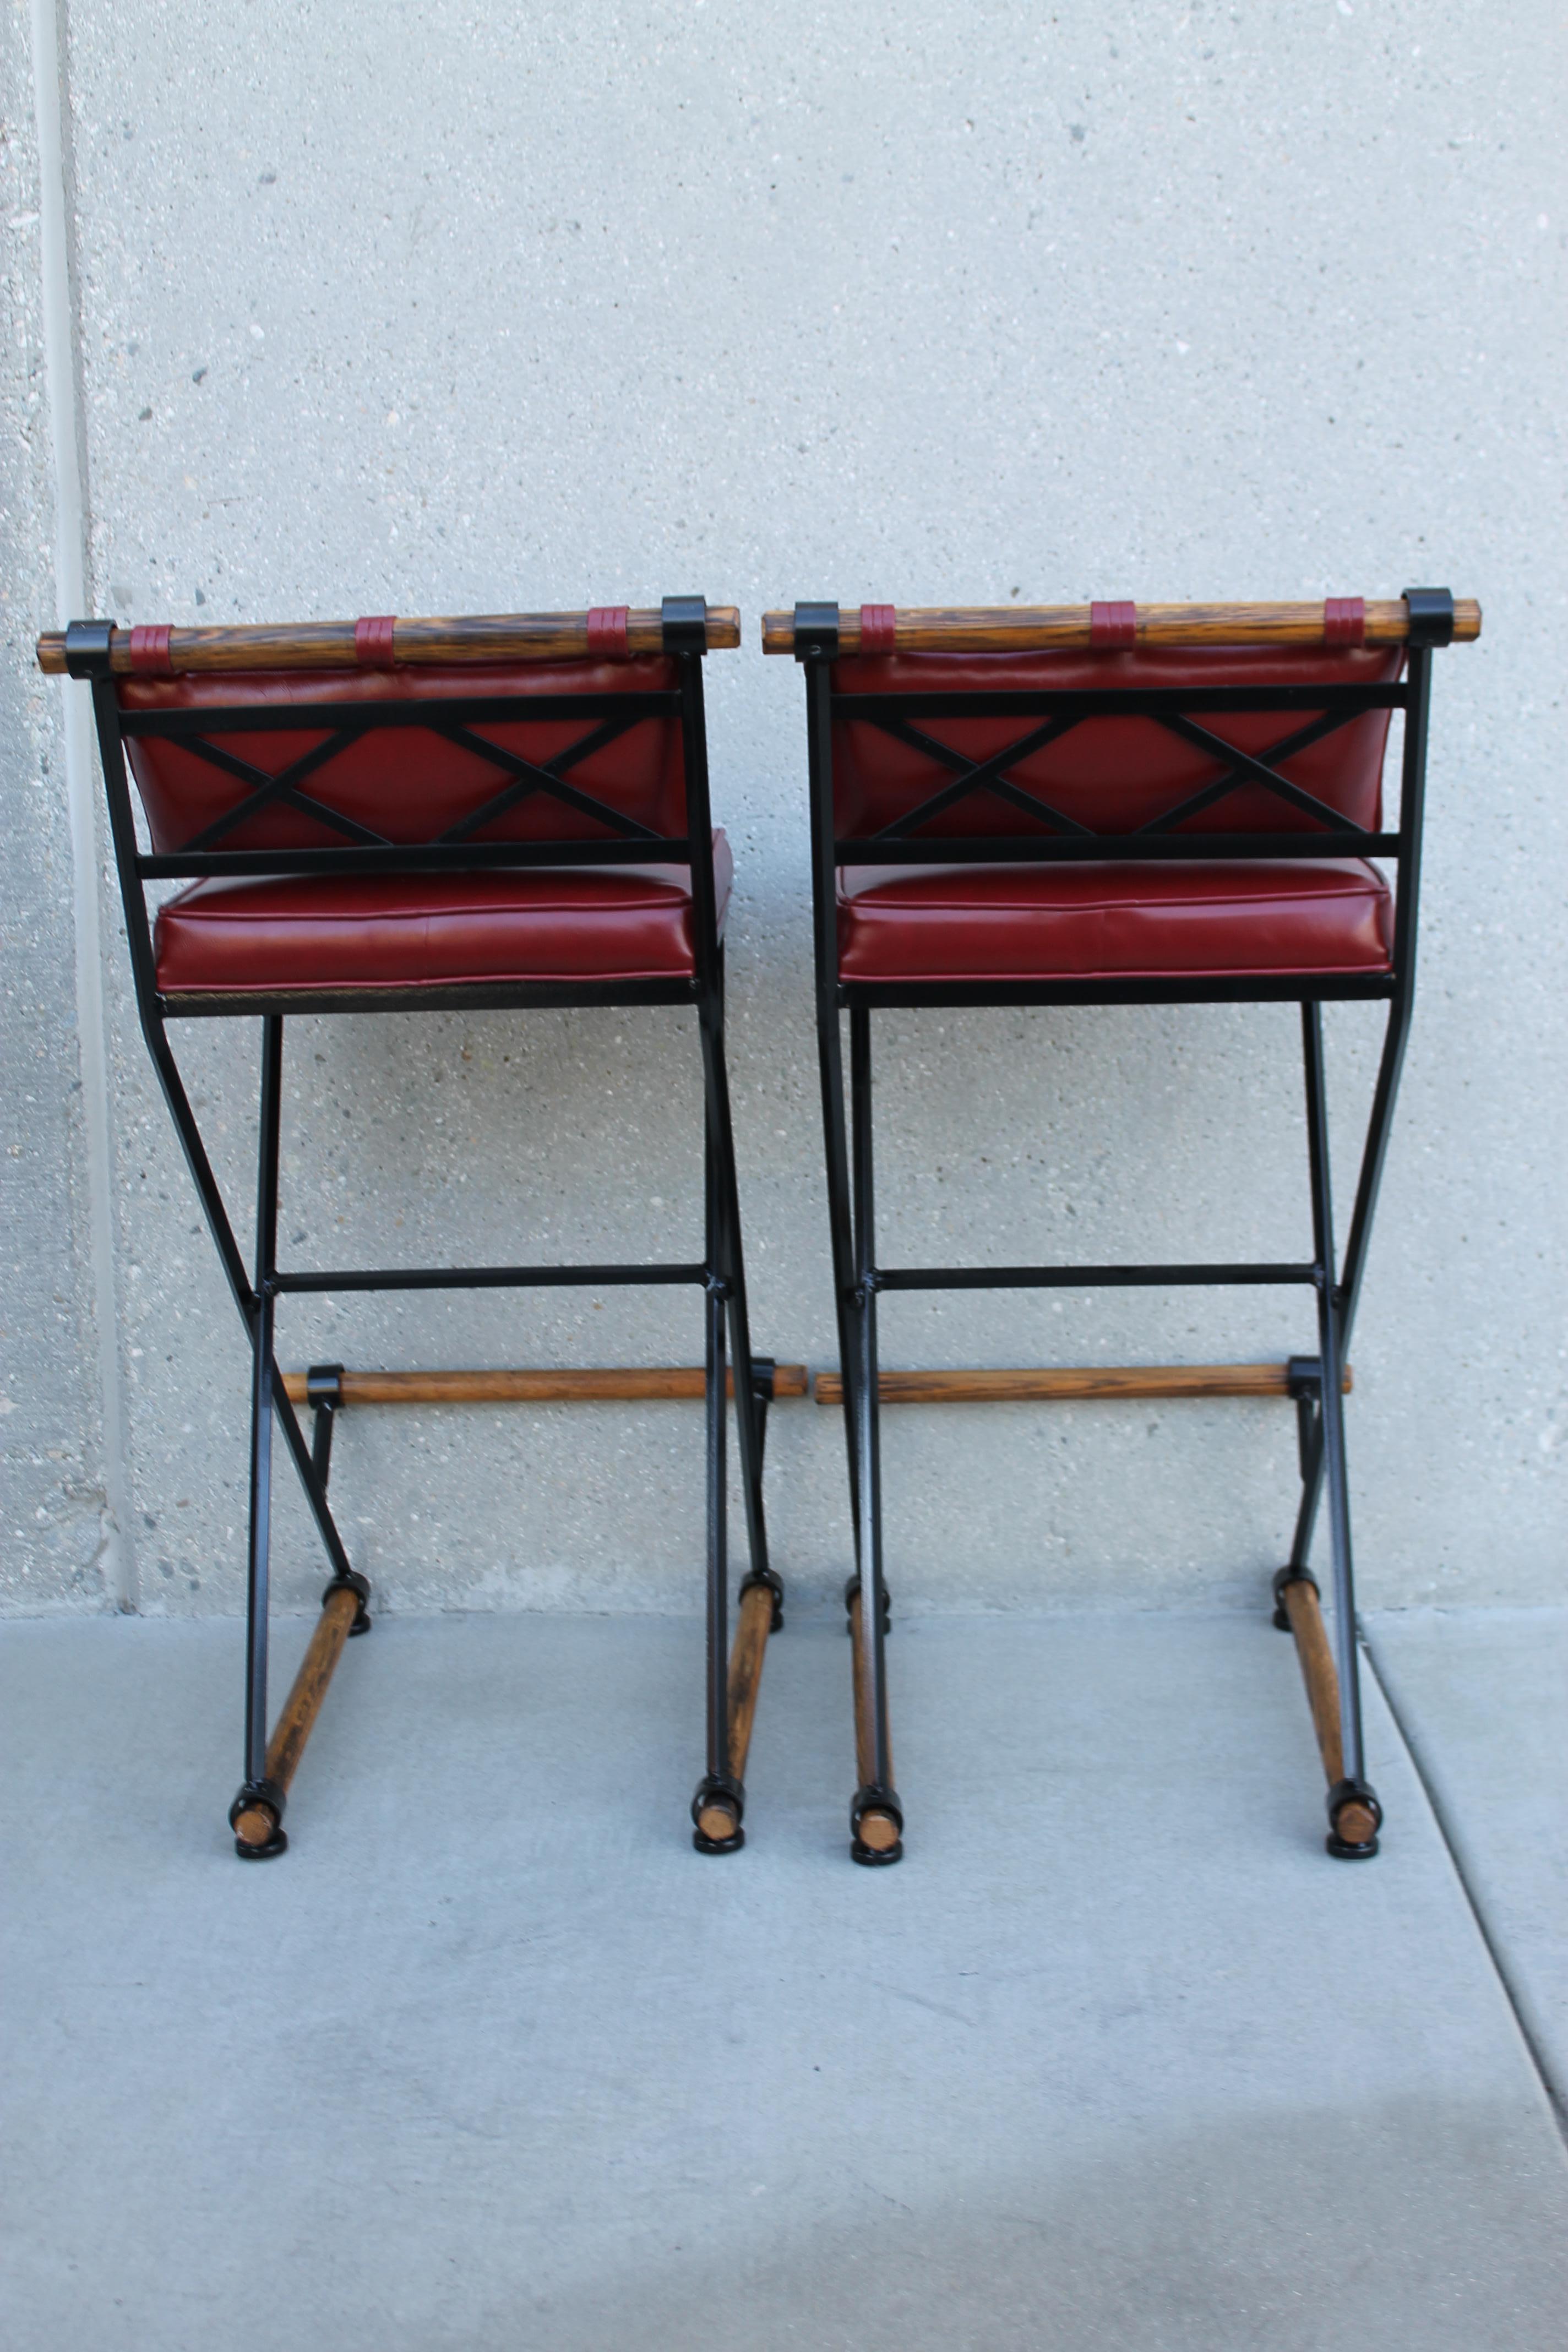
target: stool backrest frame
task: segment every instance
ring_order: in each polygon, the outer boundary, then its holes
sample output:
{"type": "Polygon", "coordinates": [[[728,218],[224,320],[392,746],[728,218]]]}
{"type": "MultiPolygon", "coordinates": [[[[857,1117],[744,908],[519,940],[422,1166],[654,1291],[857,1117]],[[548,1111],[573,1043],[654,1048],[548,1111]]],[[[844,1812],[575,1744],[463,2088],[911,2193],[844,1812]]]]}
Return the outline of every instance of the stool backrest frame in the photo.
{"type": "MultiPolygon", "coordinates": [[[[1410,590],[1401,601],[1399,627],[1384,616],[1373,630],[1355,599],[1318,608],[1317,654],[1323,669],[1334,669],[1335,613],[1352,612],[1356,643],[1404,648],[1379,660],[1342,656],[1371,675],[1305,681],[1300,675],[1303,641],[1297,607],[1207,607],[1186,637],[1170,617],[1136,644],[1198,652],[1192,682],[1125,684],[1136,612],[1179,613],[1183,608],[1095,607],[1029,631],[1015,613],[964,612],[945,632],[937,615],[867,606],[851,633],[836,604],[796,604],[787,643],[805,672],[814,875],[814,943],[818,1001],[883,1005],[1407,998],[1415,972],[1433,648],[1479,632],[1479,612],[1441,590],[1410,590]],[[856,866],[1323,858],[1386,858],[1398,871],[1391,968],[1384,973],[1120,981],[850,982],[838,979],[836,875],[856,866]],[[1217,773],[1205,785],[1131,830],[1121,805],[1107,829],[1085,822],[1081,796],[1069,813],[1012,782],[1007,771],[1090,720],[1147,719],[1211,758],[1217,773]],[[1400,710],[1405,719],[1398,824],[1363,824],[1282,772],[1294,756],[1370,718],[1400,710]],[[869,833],[846,833],[845,722],[860,720],[927,755],[936,779],[946,770],[957,778],[869,833]],[[1009,719],[1020,730],[1012,747],[977,758],[931,737],[921,720],[1009,719]],[[1201,724],[1204,715],[1291,713],[1301,722],[1259,756],[1226,741],[1201,724]],[[1277,829],[1191,829],[1229,794],[1270,795],[1287,814],[1277,829]],[[1280,677],[1204,685],[1202,672],[1228,645],[1276,646],[1280,677]],[[958,834],[916,830],[986,793],[1005,811],[992,829],[958,834]],[[1039,667],[1039,685],[989,693],[981,681],[987,667],[1016,680],[1021,660],[1039,667]],[[963,689],[944,691],[930,683],[942,665],[921,657],[963,656],[963,689]],[[1105,662],[1105,684],[1082,685],[1085,652],[1105,662]],[[879,693],[871,686],[879,652],[900,684],[879,693]],[[1110,645],[1096,641],[1100,612],[1116,615],[1110,645]],[[1047,683],[1057,661],[1075,677],[1070,687],[1047,683]],[[1210,614],[1226,614],[1232,637],[1222,638],[1210,614]],[[1289,627],[1245,616],[1289,614],[1289,627]]],[[[764,621],[765,649],[785,650],[782,614],[764,621]]]]}
{"type": "MultiPolygon", "coordinates": [[[[208,1007],[160,995],[147,889],[156,882],[224,877],[410,874],[654,863],[687,866],[691,877],[695,969],[691,979],[505,985],[451,992],[474,1004],[702,1002],[713,992],[721,968],[701,661],[710,643],[734,642],[739,633],[699,598],[668,598],[659,613],[658,651],[647,644],[648,615],[620,614],[611,640],[628,667],[628,684],[609,684],[601,614],[519,615],[521,654],[495,623],[397,624],[417,647],[406,667],[391,626],[381,627],[397,670],[395,694],[362,666],[337,641],[346,625],[176,633],[178,668],[170,673],[168,632],[161,632],[163,665],[144,684],[131,672],[126,633],[108,622],[74,623],[60,641],[40,640],[40,660],[90,682],[132,972],[143,1026],[208,1007]],[[430,837],[395,839],[412,815],[406,798],[388,833],[364,822],[363,783],[352,814],[321,791],[333,760],[406,730],[420,730],[476,769],[493,768],[495,790],[454,817],[450,792],[431,791],[430,837]],[[667,730],[675,725],[677,773],[654,780],[653,824],[616,804],[614,790],[584,791],[569,772],[647,723],[667,730]],[[154,765],[163,745],[232,780],[236,803],[176,843],[170,830],[193,796],[154,765]],[[479,730],[560,723],[585,730],[552,756],[534,759],[479,730]],[[276,735],[321,739],[277,770],[227,750],[223,740],[276,735]],[[153,844],[144,852],[138,839],[133,784],[153,844]],[[579,665],[586,691],[561,690],[579,665]],[[527,685],[527,659],[539,662],[540,688],[527,685]],[[179,671],[204,673],[184,692],[179,671]],[[668,830],[674,807],[683,810],[680,831],[668,830]]],[[[384,994],[357,1007],[337,992],[292,998],[290,1010],[389,1010],[384,994]]]]}

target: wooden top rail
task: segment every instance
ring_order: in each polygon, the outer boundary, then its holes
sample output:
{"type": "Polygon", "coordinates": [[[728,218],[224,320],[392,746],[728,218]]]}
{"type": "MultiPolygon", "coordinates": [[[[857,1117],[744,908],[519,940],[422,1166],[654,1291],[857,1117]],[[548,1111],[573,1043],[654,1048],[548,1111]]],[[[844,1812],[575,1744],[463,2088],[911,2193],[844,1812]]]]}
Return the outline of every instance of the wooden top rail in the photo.
{"type": "MultiPolygon", "coordinates": [[[[401,666],[531,661],[586,657],[608,651],[602,640],[590,643],[590,615],[585,612],[433,618],[394,618],[391,635],[391,663],[401,666]]],[[[308,624],[170,628],[157,667],[176,673],[356,668],[367,666],[355,644],[359,624],[353,620],[308,624]]],[[[624,644],[615,649],[628,656],[658,654],[664,650],[663,619],[658,609],[626,610],[624,644]]],[[[707,610],[706,640],[709,651],[735,649],[742,644],[739,608],[721,604],[707,610]]],[[[37,639],[39,668],[54,676],[67,671],[65,633],[48,631],[37,639]]],[[[115,627],[110,644],[110,667],[117,675],[132,672],[132,637],[154,635],[115,627]]]]}
{"type": "MultiPolygon", "coordinates": [[[[838,648],[845,656],[866,651],[911,653],[1102,649],[1109,642],[1092,605],[982,608],[839,607],[838,648]],[[885,617],[869,648],[862,646],[862,612],[890,615],[891,644],[885,617]]],[[[1332,635],[1323,600],[1308,603],[1148,604],[1109,608],[1130,617],[1128,642],[1141,647],[1268,646],[1323,646],[1332,635]]],[[[1364,633],[1332,641],[1378,646],[1405,643],[1409,635],[1409,609],[1401,598],[1364,602],[1364,633]]],[[[763,651],[769,656],[795,654],[795,613],[773,610],[763,616],[763,651]]],[[[1473,642],[1481,633],[1481,610],[1475,599],[1456,600],[1453,642],[1473,642]]]]}
{"type": "MultiPolygon", "coordinates": [[[[1281,1398],[1290,1395],[1289,1367],[1282,1363],[1016,1369],[881,1370],[878,1393],[883,1404],[903,1403],[1281,1398]]],[[[844,1391],[840,1373],[825,1371],[817,1374],[814,1391],[819,1405],[842,1404],[844,1391]]],[[[1348,1365],[1343,1374],[1343,1391],[1350,1393],[1353,1378],[1348,1365]]]]}

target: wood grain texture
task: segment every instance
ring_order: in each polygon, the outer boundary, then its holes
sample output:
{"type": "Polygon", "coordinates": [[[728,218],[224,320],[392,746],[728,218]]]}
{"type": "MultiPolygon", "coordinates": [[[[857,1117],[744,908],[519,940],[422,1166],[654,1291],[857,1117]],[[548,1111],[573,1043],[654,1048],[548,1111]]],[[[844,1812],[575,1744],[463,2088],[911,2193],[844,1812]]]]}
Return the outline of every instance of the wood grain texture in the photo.
{"type": "MultiPolygon", "coordinates": [[[[632,1368],[565,1370],[345,1371],[340,1387],[342,1405],[499,1402],[626,1402],[703,1399],[706,1391],[703,1368],[632,1368]]],[[[778,1365],[774,1372],[774,1398],[805,1396],[809,1388],[805,1365],[778,1365]]],[[[308,1402],[306,1376],[291,1372],[284,1377],[285,1392],[295,1405],[308,1402]]],[[[733,1397],[733,1370],[727,1373],[727,1392],[733,1397]]]]}
{"type": "MultiPolygon", "coordinates": [[[[982,608],[899,608],[895,616],[894,652],[1005,652],[1087,649],[1092,646],[1090,605],[982,608]]],[[[1323,601],[1290,603],[1152,604],[1136,605],[1136,643],[1142,647],[1252,645],[1321,646],[1325,638],[1323,601]]],[[[1365,643],[1371,646],[1404,643],[1408,636],[1408,612],[1403,598],[1365,603],[1365,643]]],[[[764,655],[794,655],[794,612],[773,611],[763,615],[762,640],[764,655]]],[[[1481,633],[1481,609],[1475,600],[1456,600],[1455,643],[1473,642],[1481,633]]],[[[860,609],[839,608],[839,650],[846,656],[860,652],[860,609]]]]}
{"type": "MultiPolygon", "coordinates": [[[[588,657],[588,620],[585,613],[396,619],[393,635],[394,658],[399,665],[455,665],[588,657]]],[[[173,629],[168,646],[174,673],[357,668],[354,621],[173,629]]],[[[663,651],[662,614],[656,609],[629,612],[626,647],[631,656],[663,651]]],[[[742,643],[739,609],[726,604],[707,609],[707,645],[710,651],[735,649],[742,643]]],[[[37,665],[49,675],[66,673],[65,633],[47,632],[37,639],[37,665]]],[[[131,672],[131,631],[116,627],[110,644],[110,664],[116,675],[131,672]]]]}
{"type": "Polygon", "coordinates": [[[773,1597],[771,1590],[759,1584],[742,1592],[739,1602],[737,1628],[730,1659],[728,1692],[729,1732],[729,1770],[737,1780],[743,1783],[767,1646],[773,1624],[773,1597]]]}
{"type": "Polygon", "coordinates": [[[346,1587],[329,1593],[301,1664],[272,1732],[268,1749],[267,1775],[288,1791],[359,1609],[358,1595],[346,1587]]]}
{"type": "MultiPolygon", "coordinates": [[[[881,1370],[878,1393],[882,1403],[979,1402],[1119,1400],[1289,1397],[1288,1365],[1264,1364],[1140,1366],[954,1370],[881,1370]]],[[[820,1405],[839,1405],[844,1399],[841,1375],[826,1371],[816,1374],[814,1394],[820,1405]]],[[[1352,1391],[1352,1371],[1347,1366],[1343,1378],[1344,1392],[1352,1391]]]]}
{"type": "MultiPolygon", "coordinates": [[[[864,1638],[861,1595],[858,1588],[850,1596],[848,1612],[852,1654],[858,1783],[864,1788],[877,1781],[870,1650],[864,1638]]],[[[889,1823],[894,1834],[885,1842],[889,1845],[896,1841],[897,1828],[889,1816],[877,1815],[878,1820],[889,1823]]],[[[894,1782],[890,1735],[889,1738],[889,1786],[894,1782]]],[[[862,1842],[874,1845],[879,1842],[867,1834],[862,1827],[862,1842]]]]}
{"type": "Polygon", "coordinates": [[[717,1843],[721,1843],[732,1836],[740,1824],[738,1815],[733,1806],[721,1800],[711,1800],[700,1810],[697,1819],[697,1826],[704,1836],[717,1843]]]}
{"type": "MultiPolygon", "coordinates": [[[[288,1792],[359,1609],[358,1595],[345,1587],[328,1594],[305,1654],[272,1733],[267,1751],[266,1776],[288,1792]]],[[[233,1825],[236,1836],[247,1844],[260,1846],[269,1842],[277,1825],[267,1807],[254,1806],[237,1815],[233,1825]]]]}
{"type": "Polygon", "coordinates": [[[1338,1675],[1316,1589],[1303,1578],[1286,1582],[1280,1594],[1295,1641],[1328,1785],[1331,1788],[1343,1778],[1338,1675]]]}

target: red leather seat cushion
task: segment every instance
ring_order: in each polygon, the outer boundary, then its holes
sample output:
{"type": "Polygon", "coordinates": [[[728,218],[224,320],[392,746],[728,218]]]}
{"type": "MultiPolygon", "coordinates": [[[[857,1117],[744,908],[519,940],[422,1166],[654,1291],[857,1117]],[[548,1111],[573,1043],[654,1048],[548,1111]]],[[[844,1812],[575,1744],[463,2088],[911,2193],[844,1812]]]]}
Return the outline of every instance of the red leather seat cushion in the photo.
{"type": "Polygon", "coordinates": [[[854,867],[840,870],[838,898],[840,971],[845,980],[896,982],[1196,977],[1382,971],[1389,967],[1392,940],[1392,894],[1380,875],[1363,860],[1328,859],[854,867]]]}
{"type": "MultiPolygon", "coordinates": [[[[156,920],[155,943],[159,987],[170,995],[446,987],[501,982],[690,977],[694,970],[694,934],[689,870],[681,865],[631,866],[414,875],[201,881],[164,905],[156,920]]],[[[732,861],[723,832],[714,830],[714,873],[721,935],[732,881],[732,861]]]]}

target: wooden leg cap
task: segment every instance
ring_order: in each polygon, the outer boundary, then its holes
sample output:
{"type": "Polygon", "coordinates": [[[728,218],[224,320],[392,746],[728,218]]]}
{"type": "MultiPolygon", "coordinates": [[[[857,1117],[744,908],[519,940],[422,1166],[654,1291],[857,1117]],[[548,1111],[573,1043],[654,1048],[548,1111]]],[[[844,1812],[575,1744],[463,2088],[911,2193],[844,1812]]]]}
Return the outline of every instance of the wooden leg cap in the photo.
{"type": "Polygon", "coordinates": [[[878,1864],[896,1863],[902,1855],[901,1823],[895,1815],[869,1806],[857,1819],[851,1847],[851,1858],[863,1864],[878,1864]]]}
{"type": "Polygon", "coordinates": [[[237,1855],[241,1859],[258,1860],[273,1858],[288,1850],[288,1840],[285,1832],[267,1807],[257,1805],[237,1812],[232,1821],[237,1855]]]}
{"type": "Polygon", "coordinates": [[[1326,1841],[1327,1851],[1337,1859],[1363,1859],[1374,1857],[1379,1850],[1378,1835],[1379,1819],[1369,1807],[1351,1801],[1339,1809],[1326,1841]]]}

